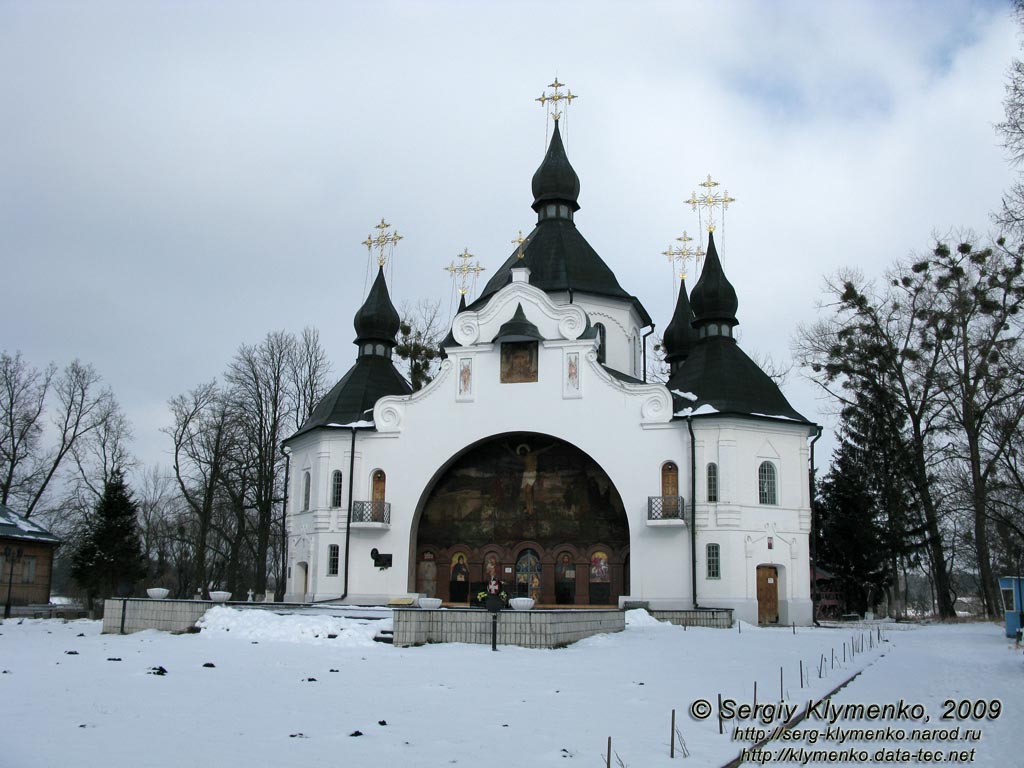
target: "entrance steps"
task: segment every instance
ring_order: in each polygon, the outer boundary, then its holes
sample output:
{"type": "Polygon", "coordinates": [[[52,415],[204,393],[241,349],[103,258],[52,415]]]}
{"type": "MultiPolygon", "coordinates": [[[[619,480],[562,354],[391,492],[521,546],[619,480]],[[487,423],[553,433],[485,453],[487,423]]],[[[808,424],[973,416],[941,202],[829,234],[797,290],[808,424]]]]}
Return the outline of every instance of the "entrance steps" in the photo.
{"type": "Polygon", "coordinates": [[[394,644],[394,632],[391,630],[381,630],[373,638],[375,642],[387,644],[394,644]]]}

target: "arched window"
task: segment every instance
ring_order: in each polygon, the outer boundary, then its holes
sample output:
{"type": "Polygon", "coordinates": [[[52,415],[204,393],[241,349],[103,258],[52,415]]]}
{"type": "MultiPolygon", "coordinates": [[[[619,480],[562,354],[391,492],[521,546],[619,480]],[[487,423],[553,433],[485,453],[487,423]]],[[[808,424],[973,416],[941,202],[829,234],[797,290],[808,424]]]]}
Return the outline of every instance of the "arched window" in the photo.
{"type": "Polygon", "coordinates": [[[707,503],[718,503],[718,468],[716,463],[709,463],[706,470],[707,486],[707,503]]]}
{"type": "Polygon", "coordinates": [[[596,331],[599,344],[598,345],[597,361],[603,365],[606,361],[606,331],[605,326],[601,323],[596,323],[594,327],[596,331]]]}
{"type": "Polygon", "coordinates": [[[718,579],[721,577],[720,566],[720,545],[716,543],[710,543],[706,545],[706,578],[711,579],[718,579]]]}
{"type": "Polygon", "coordinates": [[[311,480],[310,471],[303,472],[303,497],[302,510],[305,511],[309,510],[311,497],[311,480]]]}
{"type": "Polygon", "coordinates": [[[331,504],[331,508],[337,508],[342,506],[343,492],[343,484],[342,471],[336,470],[332,473],[331,504]]]}
{"type": "Polygon", "coordinates": [[[764,461],[759,467],[758,474],[759,504],[777,505],[777,481],[776,470],[773,464],[768,461],[764,461]]]}
{"type": "Polygon", "coordinates": [[[331,544],[328,548],[328,567],[327,576],[336,576],[339,572],[339,545],[331,544]]]}
{"type": "Polygon", "coordinates": [[[515,593],[517,597],[531,597],[536,601],[540,601],[541,583],[541,568],[539,556],[533,549],[524,549],[517,559],[515,568],[516,578],[515,593]]]}

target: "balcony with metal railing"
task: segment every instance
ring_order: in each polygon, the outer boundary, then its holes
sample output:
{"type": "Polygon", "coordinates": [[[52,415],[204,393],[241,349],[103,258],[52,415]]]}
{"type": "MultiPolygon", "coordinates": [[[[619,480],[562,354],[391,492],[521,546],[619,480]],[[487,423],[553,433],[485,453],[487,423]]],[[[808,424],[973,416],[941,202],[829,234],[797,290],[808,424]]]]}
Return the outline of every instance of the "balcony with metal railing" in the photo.
{"type": "Polygon", "coordinates": [[[354,501],[351,520],[353,528],[390,528],[391,502],[382,501],[354,501]]]}
{"type": "Polygon", "coordinates": [[[686,525],[686,509],[684,499],[680,496],[650,496],[648,500],[648,507],[647,526],[661,526],[674,527],[686,525]]]}

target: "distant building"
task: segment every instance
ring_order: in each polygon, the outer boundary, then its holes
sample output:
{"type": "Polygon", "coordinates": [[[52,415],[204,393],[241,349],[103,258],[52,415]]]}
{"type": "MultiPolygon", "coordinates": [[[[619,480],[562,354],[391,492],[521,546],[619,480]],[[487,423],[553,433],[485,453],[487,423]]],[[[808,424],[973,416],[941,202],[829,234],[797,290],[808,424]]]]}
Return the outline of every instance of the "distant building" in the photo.
{"type": "Polygon", "coordinates": [[[19,515],[5,505],[0,505],[0,605],[6,603],[9,589],[12,605],[45,604],[49,602],[52,576],[53,554],[61,542],[58,538],[33,522],[19,515]]]}
{"type": "Polygon", "coordinates": [[[400,324],[381,269],[354,321],[358,360],[284,446],[290,457],[287,600],[334,600],[363,605],[433,595],[452,605],[471,605],[492,576],[500,579],[511,594],[533,597],[541,606],[617,606],[640,600],[657,609],[732,608],[737,619],[763,623],[811,623],[809,441],[819,429],[791,407],[777,386],[740,348],[734,336],[739,304],[710,236],[702,273],[691,294],[684,283],[662,339],[671,371],[667,383],[645,383],[646,340],[654,321],[576,228],[580,180],[568,161],[556,121],[549,149],[531,184],[538,225],[497,270],[476,300],[460,309],[442,346],[445,359],[435,380],[415,394],[391,361],[400,324]]]}

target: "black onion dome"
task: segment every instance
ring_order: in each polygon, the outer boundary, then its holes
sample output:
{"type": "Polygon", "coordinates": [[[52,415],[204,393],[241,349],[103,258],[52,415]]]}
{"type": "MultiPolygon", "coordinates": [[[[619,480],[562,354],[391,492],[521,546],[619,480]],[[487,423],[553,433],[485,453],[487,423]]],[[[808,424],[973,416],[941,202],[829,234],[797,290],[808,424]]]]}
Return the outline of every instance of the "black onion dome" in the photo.
{"type": "Polygon", "coordinates": [[[532,180],[532,189],[535,199],[532,207],[537,211],[543,203],[551,201],[569,202],[573,211],[579,210],[578,199],[580,191],[580,179],[569,162],[561,139],[557,120],[556,120],[553,134],[546,154],[540,166],[535,173],[532,180]]]}
{"type": "Polygon", "coordinates": [[[382,265],[365,301],[354,317],[354,324],[357,344],[364,341],[383,341],[394,345],[400,326],[400,316],[389,297],[382,265]]]}
{"type": "Polygon", "coordinates": [[[739,324],[736,315],[738,307],[737,295],[734,288],[725,276],[714,242],[713,233],[709,233],[708,249],[701,275],[690,297],[690,301],[697,325],[706,321],[725,322],[733,326],[739,324]]]}
{"type": "Polygon", "coordinates": [[[672,318],[665,331],[662,338],[662,345],[665,352],[665,358],[674,371],[677,363],[687,357],[697,340],[697,332],[692,326],[694,315],[688,296],[684,277],[681,281],[679,295],[672,318]]]}

